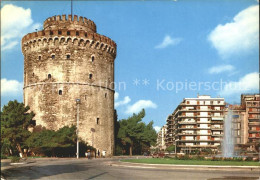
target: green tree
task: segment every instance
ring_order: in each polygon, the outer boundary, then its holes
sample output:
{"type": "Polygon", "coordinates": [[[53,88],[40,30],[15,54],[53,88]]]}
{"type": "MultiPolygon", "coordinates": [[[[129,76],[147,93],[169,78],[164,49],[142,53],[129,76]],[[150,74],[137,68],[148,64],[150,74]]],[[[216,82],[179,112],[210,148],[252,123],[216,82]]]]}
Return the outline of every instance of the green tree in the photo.
{"type": "Polygon", "coordinates": [[[44,129],[40,131],[32,133],[32,135],[27,139],[26,143],[31,150],[37,153],[42,153],[46,154],[46,153],[50,152],[53,157],[55,154],[55,149],[60,149],[60,151],[64,151],[64,149],[70,149],[76,146],[76,127],[74,126],[70,127],[66,126],[57,131],[49,130],[44,129]]]}
{"type": "Polygon", "coordinates": [[[132,156],[133,152],[140,154],[143,151],[148,149],[151,145],[155,144],[156,140],[157,137],[156,132],[153,127],[153,122],[148,123],[148,125],[142,122],[143,117],[144,119],[145,114],[145,110],[143,109],[142,111],[137,114],[133,114],[131,117],[119,121],[119,127],[117,135],[117,138],[120,143],[129,150],[129,155],[132,156]]]}
{"type": "Polygon", "coordinates": [[[8,144],[8,148],[10,148],[10,146],[17,148],[18,152],[24,157],[25,155],[23,149],[27,147],[25,143],[26,140],[31,134],[28,130],[29,127],[35,125],[35,121],[33,119],[35,115],[33,112],[29,112],[29,106],[25,107],[23,103],[19,103],[19,102],[15,100],[13,101],[9,101],[8,105],[5,105],[1,113],[1,145],[6,144],[8,144]]]}
{"type": "Polygon", "coordinates": [[[171,145],[165,149],[167,150],[166,151],[170,152],[169,153],[173,151],[175,151],[175,145],[171,145]]]}

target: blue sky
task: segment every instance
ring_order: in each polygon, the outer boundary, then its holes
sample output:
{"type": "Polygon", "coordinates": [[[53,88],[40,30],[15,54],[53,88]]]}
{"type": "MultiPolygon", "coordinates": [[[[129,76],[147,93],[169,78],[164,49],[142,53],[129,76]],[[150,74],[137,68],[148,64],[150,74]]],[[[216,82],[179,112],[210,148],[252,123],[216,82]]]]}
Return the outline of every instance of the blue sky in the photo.
{"type": "MultiPolygon", "coordinates": [[[[257,93],[259,89],[259,23],[259,3],[255,0],[204,1],[200,0],[194,1],[125,1],[74,1],[73,13],[91,19],[96,23],[98,33],[109,37],[117,43],[117,57],[115,63],[115,70],[116,94],[115,99],[116,107],[120,119],[129,117],[132,113],[136,113],[142,108],[146,108],[145,122],[154,121],[154,126],[163,126],[167,117],[185,97],[196,97],[198,93],[207,95],[224,97],[228,103],[239,103],[241,93],[257,93]]],[[[26,34],[42,28],[43,21],[49,17],[55,15],[70,14],[70,1],[45,2],[41,1],[4,1],[1,5],[1,42],[1,107],[11,100],[16,99],[22,102],[23,70],[23,57],[20,44],[21,38],[26,34]]]]}

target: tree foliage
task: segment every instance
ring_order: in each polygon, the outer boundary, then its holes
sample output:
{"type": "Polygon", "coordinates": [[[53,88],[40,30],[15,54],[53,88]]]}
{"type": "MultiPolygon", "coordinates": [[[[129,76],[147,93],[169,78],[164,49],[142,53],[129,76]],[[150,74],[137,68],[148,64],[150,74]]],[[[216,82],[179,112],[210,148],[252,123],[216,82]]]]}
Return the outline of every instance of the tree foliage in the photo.
{"type": "Polygon", "coordinates": [[[165,151],[168,151],[170,153],[174,151],[175,151],[175,145],[171,145],[165,149],[167,150],[165,151]]]}
{"type": "Polygon", "coordinates": [[[23,103],[20,103],[15,100],[13,101],[9,101],[8,105],[4,106],[2,111],[1,114],[1,143],[2,147],[4,147],[3,151],[9,151],[8,148],[13,149],[17,148],[18,152],[22,154],[23,157],[25,152],[21,149],[26,148],[27,148],[26,144],[24,143],[26,140],[31,134],[28,130],[29,127],[35,125],[35,121],[33,119],[35,115],[33,112],[29,112],[30,107],[26,106],[26,108],[23,103]]]}
{"type": "Polygon", "coordinates": [[[117,136],[116,143],[116,152],[120,151],[120,147],[121,148],[123,152],[129,152],[130,155],[135,154],[140,154],[148,150],[150,146],[155,144],[156,140],[157,137],[156,132],[153,127],[153,123],[152,121],[146,125],[142,120],[144,118],[145,114],[145,110],[143,109],[142,111],[137,114],[133,114],[130,118],[120,120],[117,124],[118,128],[116,136],[117,136]]]}

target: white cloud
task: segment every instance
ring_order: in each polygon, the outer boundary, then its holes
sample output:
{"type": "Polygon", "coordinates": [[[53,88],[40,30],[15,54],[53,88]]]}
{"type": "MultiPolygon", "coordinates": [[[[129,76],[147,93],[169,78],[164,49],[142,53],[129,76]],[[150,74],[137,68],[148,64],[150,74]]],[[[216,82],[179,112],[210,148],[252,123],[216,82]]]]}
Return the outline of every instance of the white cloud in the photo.
{"type": "Polygon", "coordinates": [[[140,100],[138,101],[132,105],[128,106],[125,112],[127,114],[131,114],[140,112],[142,109],[155,108],[153,109],[157,108],[157,105],[150,100],[140,100]]]}
{"type": "Polygon", "coordinates": [[[157,133],[160,131],[161,127],[159,126],[154,126],[153,128],[155,129],[157,133]]]}
{"type": "Polygon", "coordinates": [[[252,50],[259,47],[259,5],[248,7],[248,8],[240,12],[234,17],[232,22],[227,23],[223,25],[219,25],[212,31],[208,37],[208,40],[212,43],[213,47],[217,49],[218,53],[224,58],[226,58],[232,55],[244,53],[248,53],[252,50]]]}
{"type": "Polygon", "coordinates": [[[220,91],[220,95],[223,96],[227,96],[240,94],[250,92],[256,91],[254,92],[259,92],[259,73],[255,72],[247,74],[245,76],[239,79],[239,81],[232,81],[228,83],[224,84],[224,86],[222,90],[220,91]]]}
{"type": "Polygon", "coordinates": [[[126,96],[125,98],[124,96],[124,100],[116,102],[115,103],[115,108],[119,107],[119,106],[128,104],[131,100],[129,97],[130,96],[126,96]]]}
{"type": "Polygon", "coordinates": [[[164,39],[159,45],[155,46],[155,48],[160,49],[165,48],[171,45],[175,45],[179,44],[182,40],[181,38],[172,38],[168,35],[166,35],[164,39]]]}
{"type": "Polygon", "coordinates": [[[1,95],[4,96],[17,96],[22,94],[23,90],[23,83],[16,80],[8,80],[4,78],[5,79],[1,79],[1,95]]]}
{"type": "Polygon", "coordinates": [[[119,95],[119,93],[117,92],[115,92],[114,97],[115,102],[117,99],[118,101],[119,95]]]}
{"type": "Polygon", "coordinates": [[[30,9],[26,9],[10,4],[5,4],[1,9],[1,49],[4,50],[9,50],[15,47],[24,35],[29,32],[34,31],[40,27],[40,26],[39,22],[34,24],[32,19],[31,16],[31,11],[30,9]]]}
{"type": "Polygon", "coordinates": [[[216,66],[212,67],[208,70],[209,74],[218,74],[224,72],[229,72],[234,71],[235,67],[234,69],[234,66],[230,65],[218,65],[220,66],[216,66]]]}

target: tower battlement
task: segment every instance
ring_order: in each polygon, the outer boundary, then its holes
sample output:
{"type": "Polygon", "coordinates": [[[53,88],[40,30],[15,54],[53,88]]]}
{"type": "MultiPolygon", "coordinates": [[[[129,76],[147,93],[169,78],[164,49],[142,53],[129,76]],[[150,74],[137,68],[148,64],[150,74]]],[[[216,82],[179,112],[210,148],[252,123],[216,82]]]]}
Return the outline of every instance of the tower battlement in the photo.
{"type": "Polygon", "coordinates": [[[77,15],[71,16],[73,15],[67,15],[69,16],[63,15],[61,16],[59,15],[55,16],[54,16],[47,18],[44,22],[43,27],[45,30],[50,29],[64,29],[62,28],[70,29],[85,30],[89,32],[96,32],[96,26],[94,22],[86,18],[81,16],[80,15],[79,19],[77,15]]]}

